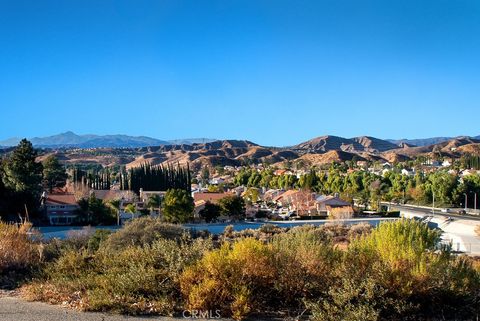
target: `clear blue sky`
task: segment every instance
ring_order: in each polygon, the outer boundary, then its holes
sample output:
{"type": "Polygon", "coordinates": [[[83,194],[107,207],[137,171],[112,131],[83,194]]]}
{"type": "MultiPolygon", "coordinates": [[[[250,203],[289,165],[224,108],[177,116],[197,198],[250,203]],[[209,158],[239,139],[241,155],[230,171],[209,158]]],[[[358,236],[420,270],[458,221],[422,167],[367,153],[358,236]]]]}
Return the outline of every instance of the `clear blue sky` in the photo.
{"type": "Polygon", "coordinates": [[[357,1],[245,0],[193,1],[33,0],[0,0],[0,138],[43,136],[71,130],[78,133],[146,135],[162,139],[201,137],[247,139],[266,145],[288,145],[325,134],[345,136],[370,135],[383,138],[417,138],[444,135],[480,135],[479,116],[480,107],[480,1],[405,0],[357,1]]]}

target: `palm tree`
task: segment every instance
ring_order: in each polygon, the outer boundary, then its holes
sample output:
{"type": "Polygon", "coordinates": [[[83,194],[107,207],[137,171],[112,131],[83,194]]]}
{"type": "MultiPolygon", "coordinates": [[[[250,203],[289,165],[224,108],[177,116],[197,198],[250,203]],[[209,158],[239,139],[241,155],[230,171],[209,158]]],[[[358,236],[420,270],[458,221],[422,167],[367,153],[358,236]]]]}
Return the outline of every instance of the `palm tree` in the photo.
{"type": "Polygon", "coordinates": [[[134,219],[134,215],[136,212],[136,206],[133,204],[128,204],[125,208],[125,212],[128,213],[132,214],[132,220],[134,219]]]}
{"type": "Polygon", "coordinates": [[[121,200],[117,199],[113,199],[115,200],[109,200],[111,201],[107,202],[107,206],[116,214],[117,218],[117,225],[120,225],[120,212],[121,200]]]}
{"type": "Polygon", "coordinates": [[[161,205],[161,199],[159,195],[155,194],[149,197],[147,201],[147,207],[152,211],[155,209],[159,209],[161,205]]]}

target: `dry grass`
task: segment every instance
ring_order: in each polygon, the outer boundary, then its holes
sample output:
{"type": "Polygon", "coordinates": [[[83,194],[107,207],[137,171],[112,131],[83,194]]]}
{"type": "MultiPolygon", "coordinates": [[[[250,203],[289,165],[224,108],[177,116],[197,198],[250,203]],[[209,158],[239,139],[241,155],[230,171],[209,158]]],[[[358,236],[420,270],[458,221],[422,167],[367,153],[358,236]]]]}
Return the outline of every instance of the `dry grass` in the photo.
{"type": "Polygon", "coordinates": [[[0,287],[11,287],[15,286],[18,280],[27,275],[40,264],[41,258],[40,245],[33,243],[28,234],[31,228],[31,224],[26,223],[19,225],[9,224],[0,222],[0,287]]]}

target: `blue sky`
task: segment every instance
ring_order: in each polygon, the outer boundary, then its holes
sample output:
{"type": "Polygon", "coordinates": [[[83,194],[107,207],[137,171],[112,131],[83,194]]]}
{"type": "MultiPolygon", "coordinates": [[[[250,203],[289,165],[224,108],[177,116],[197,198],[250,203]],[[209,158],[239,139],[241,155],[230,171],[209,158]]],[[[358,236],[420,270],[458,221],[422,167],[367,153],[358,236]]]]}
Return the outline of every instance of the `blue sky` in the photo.
{"type": "Polygon", "coordinates": [[[0,0],[0,138],[43,136],[71,130],[78,133],[146,135],[162,139],[202,137],[248,139],[264,145],[288,145],[326,134],[348,137],[370,135],[382,138],[417,138],[434,136],[479,135],[478,116],[480,97],[480,1],[407,0],[371,1],[346,0],[317,1],[248,0],[194,1],[30,0],[0,0]]]}

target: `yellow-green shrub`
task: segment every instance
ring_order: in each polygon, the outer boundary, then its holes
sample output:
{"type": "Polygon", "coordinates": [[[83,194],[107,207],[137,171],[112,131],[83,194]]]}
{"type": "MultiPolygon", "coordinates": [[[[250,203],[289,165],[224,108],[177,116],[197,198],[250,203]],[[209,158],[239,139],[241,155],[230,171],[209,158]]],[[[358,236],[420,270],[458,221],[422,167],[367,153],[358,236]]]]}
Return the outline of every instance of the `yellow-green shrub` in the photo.
{"type": "Polygon", "coordinates": [[[179,240],[187,232],[186,229],[178,225],[166,223],[157,218],[154,218],[147,216],[130,221],[121,229],[110,235],[105,241],[104,247],[112,251],[117,251],[129,246],[142,246],[147,244],[151,244],[158,239],[166,239],[179,240]]]}
{"type": "Polygon", "coordinates": [[[208,252],[201,260],[191,267],[186,269],[181,278],[181,290],[187,301],[188,309],[209,310],[219,309],[239,319],[262,305],[272,291],[273,280],[275,276],[275,269],[271,247],[253,238],[245,238],[231,244],[225,243],[219,249],[208,252]]]}
{"type": "Polygon", "coordinates": [[[324,299],[309,303],[315,320],[356,320],[360,319],[371,320],[385,320],[411,318],[417,319],[443,317],[458,319],[467,319],[479,313],[479,274],[473,267],[470,258],[453,256],[447,247],[438,249],[437,245],[440,238],[440,232],[428,228],[425,224],[411,220],[399,220],[394,222],[383,223],[366,236],[356,239],[344,254],[342,261],[337,270],[338,274],[337,281],[324,299]]]}
{"type": "Polygon", "coordinates": [[[315,228],[309,226],[294,228],[287,233],[278,235],[274,237],[270,245],[273,251],[276,270],[276,277],[274,282],[275,288],[282,299],[282,303],[292,307],[303,308],[303,300],[321,295],[327,291],[335,275],[335,270],[341,258],[341,253],[335,249],[330,239],[324,232],[324,230],[315,228]]]}

